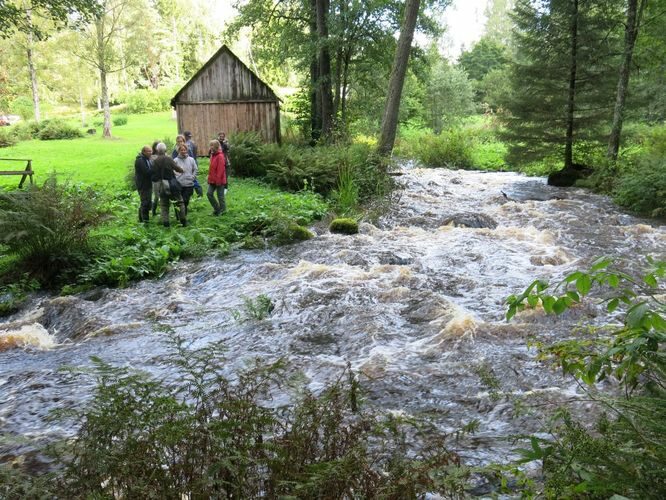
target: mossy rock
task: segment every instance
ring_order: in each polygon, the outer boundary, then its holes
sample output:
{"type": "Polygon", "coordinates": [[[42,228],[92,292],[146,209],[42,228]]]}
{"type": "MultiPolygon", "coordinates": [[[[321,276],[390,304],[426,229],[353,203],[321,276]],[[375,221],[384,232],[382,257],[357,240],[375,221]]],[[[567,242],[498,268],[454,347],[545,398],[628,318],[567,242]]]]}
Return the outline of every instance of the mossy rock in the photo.
{"type": "Polygon", "coordinates": [[[306,241],[313,238],[314,234],[305,227],[301,225],[295,224],[289,225],[289,232],[292,238],[297,241],[306,241]]]}
{"type": "Polygon", "coordinates": [[[274,242],[279,245],[283,245],[300,241],[305,241],[313,238],[314,234],[305,227],[294,223],[291,223],[285,228],[277,233],[274,238],[274,242]]]}
{"type": "Polygon", "coordinates": [[[339,218],[332,221],[329,227],[330,232],[334,233],[345,234],[357,234],[359,231],[359,226],[357,221],[353,219],[349,218],[339,218]]]}

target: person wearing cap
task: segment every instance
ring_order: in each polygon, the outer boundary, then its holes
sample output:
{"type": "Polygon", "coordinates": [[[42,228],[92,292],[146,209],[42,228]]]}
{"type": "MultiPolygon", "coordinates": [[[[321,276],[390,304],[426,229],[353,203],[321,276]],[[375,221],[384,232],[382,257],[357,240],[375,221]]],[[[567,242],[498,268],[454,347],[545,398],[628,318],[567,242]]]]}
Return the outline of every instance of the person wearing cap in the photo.
{"type": "MultiPolygon", "coordinates": [[[[189,156],[193,158],[198,168],[198,162],[197,158],[198,152],[196,143],[192,139],[192,133],[189,131],[184,131],[183,135],[185,139],[185,143],[188,148],[188,152],[189,156]]],[[[199,198],[203,196],[203,190],[197,179],[195,177],[194,182],[194,190],[199,198]]]]}
{"type": "Polygon", "coordinates": [[[188,148],[188,155],[194,158],[198,166],[197,155],[197,147],[196,143],[192,139],[192,134],[190,131],[186,131],[182,134],[185,138],[185,143],[188,148]]]}

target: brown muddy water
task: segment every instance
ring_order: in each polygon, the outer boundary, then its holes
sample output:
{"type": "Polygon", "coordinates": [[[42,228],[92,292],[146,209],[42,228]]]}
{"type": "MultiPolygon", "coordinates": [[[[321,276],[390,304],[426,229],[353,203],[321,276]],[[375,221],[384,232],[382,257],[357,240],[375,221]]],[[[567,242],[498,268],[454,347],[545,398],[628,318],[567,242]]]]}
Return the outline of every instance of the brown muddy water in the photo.
{"type": "Polygon", "coordinates": [[[50,410],[80,406],[90,397],[91,385],[60,371],[63,366],[89,366],[92,355],[112,363],[163,374],[160,362],[166,354],[165,335],[155,325],[167,325],[199,346],[218,341],[227,346],[230,371],[257,357],[269,360],[284,357],[314,391],[338,377],[348,362],[359,376],[368,405],[406,415],[427,415],[445,431],[475,419],[479,421],[479,432],[459,445],[462,456],[472,464],[505,459],[512,451],[511,434],[540,431],[542,410],[564,402],[582,413],[588,410],[575,383],[535,360],[535,351],[526,344],[530,337],[545,341],[566,337],[577,325],[607,322],[601,309],[590,302],[553,319],[536,310],[520,315],[508,324],[504,319],[506,296],[523,290],[535,278],[555,280],[605,254],[633,262],[645,255],[666,258],[666,227],[624,214],[607,199],[575,188],[561,189],[545,186],[545,181],[515,174],[405,168],[393,208],[376,224],[362,223],[360,235],[342,236],[323,231],[308,242],[265,251],[237,251],[228,258],[179,263],[162,279],[143,281],[125,289],[99,289],[74,297],[36,297],[29,307],[0,323],[0,432],[21,438],[21,444],[0,442],[0,455],[19,452],[76,430],[46,420],[50,410]],[[244,297],[254,297],[268,295],[276,307],[266,320],[238,322],[233,311],[243,311],[244,297]],[[485,371],[498,379],[505,397],[493,398],[478,374],[485,371]],[[516,399],[540,411],[516,414],[516,399]]]}

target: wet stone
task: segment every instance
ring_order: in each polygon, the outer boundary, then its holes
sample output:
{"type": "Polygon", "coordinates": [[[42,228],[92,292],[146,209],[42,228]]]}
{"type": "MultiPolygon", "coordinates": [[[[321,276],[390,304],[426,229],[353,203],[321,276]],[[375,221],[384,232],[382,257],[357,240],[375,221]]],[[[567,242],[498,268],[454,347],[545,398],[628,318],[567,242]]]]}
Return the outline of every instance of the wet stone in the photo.
{"type": "Polygon", "coordinates": [[[414,258],[408,254],[402,253],[391,253],[379,256],[379,263],[383,265],[409,265],[414,262],[414,258]]]}
{"type": "Polygon", "coordinates": [[[498,224],[493,218],[484,214],[464,213],[458,213],[446,218],[442,223],[442,225],[452,225],[456,227],[475,228],[475,229],[482,228],[495,229],[498,224]]]}
{"type": "Polygon", "coordinates": [[[76,339],[88,333],[99,329],[107,325],[98,318],[91,317],[91,309],[88,302],[72,295],[68,297],[58,297],[45,303],[43,315],[39,321],[47,330],[56,333],[59,341],[66,339],[76,339]]]}

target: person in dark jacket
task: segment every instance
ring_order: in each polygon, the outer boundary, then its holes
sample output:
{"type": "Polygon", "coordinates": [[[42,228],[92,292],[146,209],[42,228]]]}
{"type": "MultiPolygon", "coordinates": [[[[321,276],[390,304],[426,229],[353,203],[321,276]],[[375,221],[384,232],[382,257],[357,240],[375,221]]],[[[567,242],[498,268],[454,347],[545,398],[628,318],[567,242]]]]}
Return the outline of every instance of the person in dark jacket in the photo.
{"type": "Polygon", "coordinates": [[[207,197],[214,210],[213,215],[218,216],[226,211],[225,196],[226,179],[225,158],[218,140],[214,140],[210,142],[210,151],[211,151],[209,172],[208,177],[208,186],[207,197]],[[215,193],[217,193],[217,201],[215,198],[215,193]]]}
{"type": "MultiPolygon", "coordinates": [[[[157,208],[159,205],[159,183],[153,182],[153,193],[152,210],[152,214],[155,218],[157,208]]],[[[152,148],[151,163],[157,158],[157,146],[161,141],[157,140],[152,143],[152,148]]]]}
{"type": "Polygon", "coordinates": [[[136,156],[135,165],[135,184],[140,197],[139,216],[139,222],[147,223],[149,220],[149,214],[151,206],[152,188],[152,162],[151,160],[152,150],[151,146],[147,145],[142,148],[140,155],[136,156]]]}
{"type": "Polygon", "coordinates": [[[160,184],[160,197],[161,219],[164,226],[170,227],[169,216],[170,203],[172,199],[179,204],[180,214],[180,221],[184,227],[187,225],[186,218],[186,211],[181,193],[166,193],[162,188],[162,180],[168,181],[175,178],[175,172],[183,173],[183,169],[177,165],[171,157],[166,155],[167,146],[163,143],[157,144],[157,156],[153,163],[152,176],[152,181],[160,184]]]}

